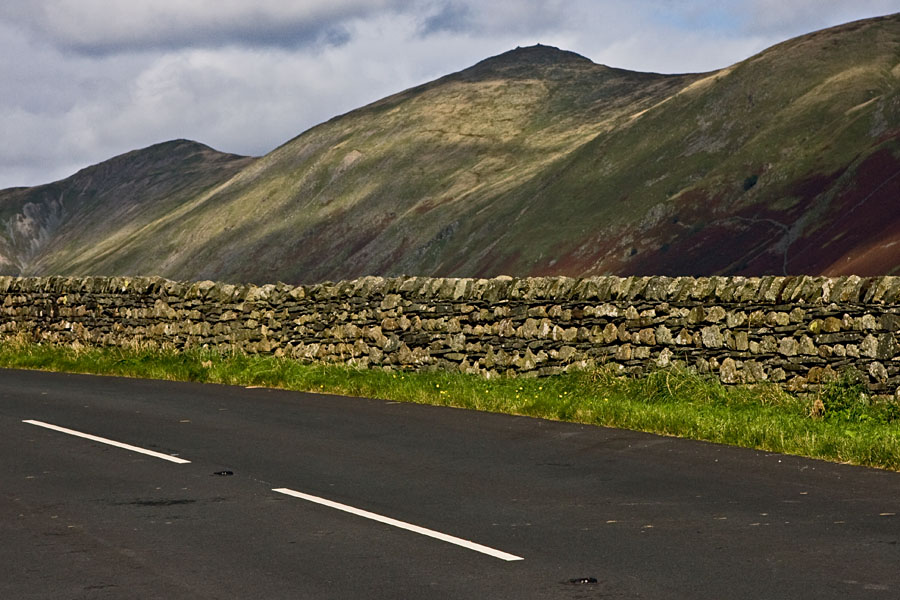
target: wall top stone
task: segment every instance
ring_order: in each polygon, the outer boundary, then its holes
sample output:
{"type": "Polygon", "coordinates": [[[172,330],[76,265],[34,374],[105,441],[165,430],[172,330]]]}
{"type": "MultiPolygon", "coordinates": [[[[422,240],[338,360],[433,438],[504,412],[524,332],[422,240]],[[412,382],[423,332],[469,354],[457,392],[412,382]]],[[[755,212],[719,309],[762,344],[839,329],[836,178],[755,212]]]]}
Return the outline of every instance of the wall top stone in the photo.
{"type": "Polygon", "coordinates": [[[35,278],[0,276],[0,293],[78,293],[135,294],[153,297],[165,295],[193,299],[233,302],[270,303],[289,298],[296,302],[308,297],[317,301],[345,299],[349,297],[379,299],[394,293],[409,300],[445,300],[453,302],[464,300],[489,304],[506,301],[604,302],[741,303],[769,305],[790,304],[827,305],[837,303],[892,305],[900,303],[900,276],[873,277],[845,276],[836,278],[805,276],[726,277],[604,276],[582,278],[560,277],[537,277],[517,278],[501,276],[490,279],[369,276],[354,280],[293,286],[282,283],[261,285],[173,281],[158,277],[39,277],[35,278]]]}

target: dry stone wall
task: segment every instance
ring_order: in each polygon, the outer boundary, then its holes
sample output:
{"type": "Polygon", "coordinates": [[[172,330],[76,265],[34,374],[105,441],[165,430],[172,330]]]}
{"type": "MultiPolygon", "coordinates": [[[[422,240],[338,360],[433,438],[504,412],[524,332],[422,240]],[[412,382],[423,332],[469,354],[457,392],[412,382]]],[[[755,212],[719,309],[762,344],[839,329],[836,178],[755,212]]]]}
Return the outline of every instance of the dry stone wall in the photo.
{"type": "Polygon", "coordinates": [[[900,385],[900,277],[798,277],[737,277],[684,278],[648,277],[444,279],[366,277],[358,280],[293,287],[283,284],[257,286],[202,282],[176,282],[158,278],[0,278],[0,337],[18,336],[44,343],[97,346],[207,347],[288,356],[303,360],[347,363],[365,367],[420,370],[439,369],[483,374],[548,375],[569,369],[609,364],[631,374],[680,363],[717,375],[724,383],[772,381],[797,391],[813,389],[832,374],[851,366],[866,374],[873,392],[894,393],[900,385]]]}

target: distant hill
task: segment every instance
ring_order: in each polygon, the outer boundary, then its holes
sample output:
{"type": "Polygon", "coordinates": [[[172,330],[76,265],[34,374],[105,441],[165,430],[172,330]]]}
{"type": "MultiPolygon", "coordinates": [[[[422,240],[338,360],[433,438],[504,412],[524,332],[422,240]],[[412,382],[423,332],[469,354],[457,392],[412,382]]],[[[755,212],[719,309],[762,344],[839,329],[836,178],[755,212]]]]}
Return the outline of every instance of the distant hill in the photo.
{"type": "Polygon", "coordinates": [[[690,275],[731,274],[900,274],[900,14],[852,23],[789,40],[733,66],[705,74],[666,75],[632,72],[599,65],[577,54],[543,46],[516,49],[430,83],[407,90],[318,125],[259,159],[222,154],[190,141],[171,142],[123,155],[50,185],[0,191],[0,272],[16,274],[156,274],[179,279],[308,282],[373,274],[408,274],[441,276],[647,274],[690,275]]]}
{"type": "MultiPolygon", "coordinates": [[[[0,272],[7,274],[86,274],[103,272],[82,262],[80,258],[89,252],[97,259],[102,259],[105,252],[97,247],[109,239],[141,238],[142,230],[150,223],[170,216],[188,201],[203,196],[253,162],[249,158],[220,153],[196,142],[177,140],[134,151],[82,170],[68,178],[51,184],[28,188],[13,188],[0,191],[0,272]]],[[[148,273],[153,271],[171,248],[166,240],[149,240],[156,250],[148,250],[144,258],[148,273]]]]}

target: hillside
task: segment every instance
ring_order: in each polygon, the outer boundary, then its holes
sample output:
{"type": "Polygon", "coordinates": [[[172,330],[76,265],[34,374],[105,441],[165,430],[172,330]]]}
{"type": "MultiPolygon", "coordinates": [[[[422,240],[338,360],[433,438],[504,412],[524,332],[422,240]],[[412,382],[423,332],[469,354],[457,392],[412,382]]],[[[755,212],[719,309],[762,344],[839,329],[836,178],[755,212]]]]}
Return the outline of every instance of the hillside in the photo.
{"type": "Polygon", "coordinates": [[[314,127],[258,160],[223,155],[189,142],[175,142],[119,157],[46,187],[0,191],[1,250],[4,271],[33,274],[157,274],[179,279],[308,282],[373,274],[464,276],[555,274],[749,274],[790,273],[878,275],[900,273],[900,126],[900,14],[852,23],[787,41],[735,65],[707,74],[667,75],[630,72],[599,65],[579,55],[544,46],[516,49],[425,85],[407,90],[314,127]]]}
{"type": "MultiPolygon", "coordinates": [[[[83,170],[61,181],[31,188],[13,188],[0,191],[0,274],[72,274],[59,264],[82,254],[89,248],[109,237],[136,235],[143,225],[165,216],[190,199],[197,198],[251,163],[253,159],[217,152],[204,145],[184,140],[176,140],[125,154],[83,170]]],[[[148,252],[145,260],[151,265],[155,254],[148,252]]]]}

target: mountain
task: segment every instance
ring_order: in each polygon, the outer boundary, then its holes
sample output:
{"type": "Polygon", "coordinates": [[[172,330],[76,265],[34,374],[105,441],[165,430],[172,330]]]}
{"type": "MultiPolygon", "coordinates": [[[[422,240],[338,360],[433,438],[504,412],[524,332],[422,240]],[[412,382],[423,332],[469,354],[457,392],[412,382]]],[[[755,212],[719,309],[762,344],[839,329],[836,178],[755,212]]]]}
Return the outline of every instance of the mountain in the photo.
{"type": "MultiPolygon", "coordinates": [[[[116,237],[139,237],[142,226],[170,215],[186,202],[204,195],[251,163],[252,159],[218,152],[202,144],[185,140],[176,140],[125,154],[83,170],[68,178],[54,183],[30,188],[13,188],[0,191],[0,272],[7,274],[69,274],[102,273],[89,267],[80,271],[69,265],[78,264],[79,257],[104,240],[116,237]]],[[[146,265],[154,265],[166,256],[166,243],[156,239],[159,251],[146,253],[146,265]]]]}
{"type": "Polygon", "coordinates": [[[674,75],[630,72],[597,64],[576,54],[545,46],[519,48],[424,85],[397,94],[318,125],[257,160],[222,154],[183,140],[127,154],[48,186],[0,191],[0,271],[27,274],[156,274],[178,279],[308,282],[400,273],[440,276],[646,274],[896,274],[900,265],[900,14],[855,22],[789,40],[737,64],[711,73],[674,75]]]}

